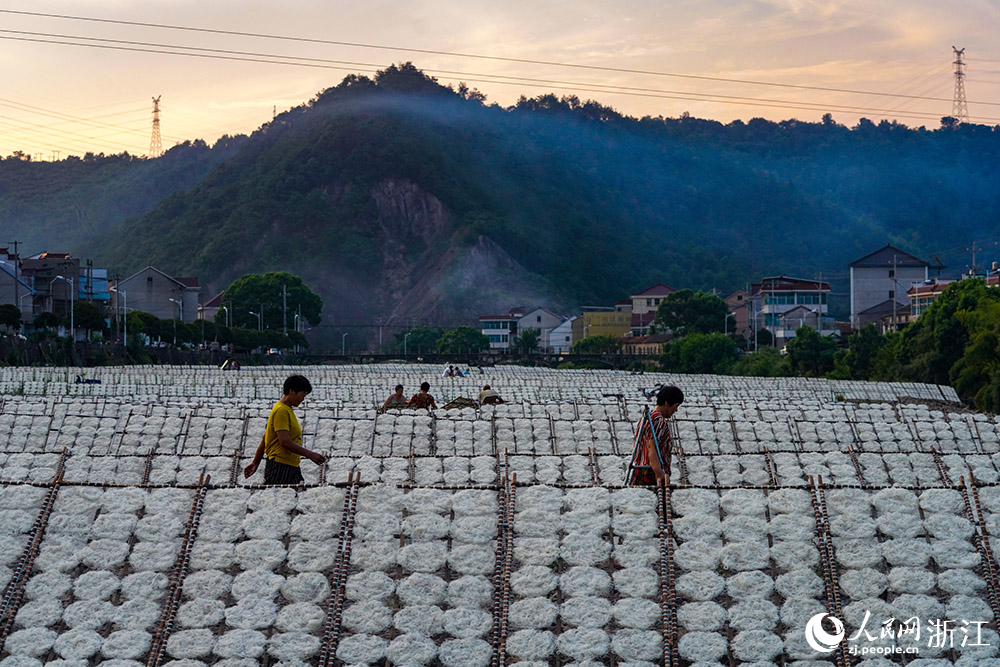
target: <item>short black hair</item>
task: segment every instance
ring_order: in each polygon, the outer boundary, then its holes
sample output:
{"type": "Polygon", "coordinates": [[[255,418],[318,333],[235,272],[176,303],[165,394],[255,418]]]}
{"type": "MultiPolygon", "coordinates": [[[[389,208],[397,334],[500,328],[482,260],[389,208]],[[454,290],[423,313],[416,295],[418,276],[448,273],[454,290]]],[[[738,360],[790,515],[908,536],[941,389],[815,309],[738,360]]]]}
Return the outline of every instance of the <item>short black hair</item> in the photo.
{"type": "Polygon", "coordinates": [[[487,384],[483,386],[483,390],[490,390],[491,388],[489,384],[487,384]]]}
{"type": "Polygon", "coordinates": [[[683,403],[684,397],[682,390],[675,386],[665,386],[660,389],[656,396],[656,405],[677,405],[683,403]]]}
{"type": "Polygon", "coordinates": [[[297,392],[304,391],[308,393],[312,393],[312,388],[311,384],[307,378],[301,375],[291,375],[284,381],[283,388],[283,393],[287,395],[293,392],[297,392]]]}
{"type": "Polygon", "coordinates": [[[398,391],[403,390],[404,388],[402,384],[398,384],[395,386],[395,390],[398,391]]]}
{"type": "Polygon", "coordinates": [[[420,386],[420,390],[425,391],[429,391],[430,387],[429,383],[425,381],[420,386]]]}

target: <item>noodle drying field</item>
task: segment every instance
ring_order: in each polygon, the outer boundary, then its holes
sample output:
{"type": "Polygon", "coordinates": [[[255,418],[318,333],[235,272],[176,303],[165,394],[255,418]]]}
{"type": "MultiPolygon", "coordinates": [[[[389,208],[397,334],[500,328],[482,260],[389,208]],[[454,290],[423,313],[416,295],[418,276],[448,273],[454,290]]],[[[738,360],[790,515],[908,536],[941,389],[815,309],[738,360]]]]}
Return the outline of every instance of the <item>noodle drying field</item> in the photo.
{"type": "Polygon", "coordinates": [[[993,416],[965,411],[950,388],[929,385],[498,368],[464,378],[440,378],[437,366],[383,366],[280,368],[141,367],[85,369],[99,384],[74,384],[79,369],[2,368],[0,379],[0,667],[333,665],[534,666],[886,665],[993,667],[1000,665],[995,619],[1000,612],[1000,425],[993,416]],[[297,410],[305,446],[329,457],[322,467],[303,461],[304,486],[264,488],[262,472],[242,478],[286,375],[305,373],[315,390],[297,410]],[[622,485],[637,422],[651,402],[640,392],[660,382],[681,386],[687,398],[672,423],[675,447],[669,489],[626,488],[622,485]],[[481,409],[376,411],[397,382],[410,394],[426,379],[440,407],[456,396],[472,397],[488,381],[508,403],[481,409]],[[805,629],[811,618],[826,613],[842,621],[849,635],[866,626],[877,652],[853,654],[848,640],[824,652],[809,645],[805,629]],[[923,633],[879,632],[884,619],[921,619],[923,633]],[[933,641],[932,620],[954,620],[952,642],[933,641]]]}

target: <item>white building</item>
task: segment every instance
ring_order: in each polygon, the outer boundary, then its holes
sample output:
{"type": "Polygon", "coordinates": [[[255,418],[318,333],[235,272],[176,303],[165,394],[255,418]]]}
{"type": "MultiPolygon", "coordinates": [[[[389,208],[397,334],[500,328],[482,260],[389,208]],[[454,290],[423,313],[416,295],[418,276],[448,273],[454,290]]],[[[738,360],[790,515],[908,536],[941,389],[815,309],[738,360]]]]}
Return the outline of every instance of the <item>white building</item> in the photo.
{"type": "Polygon", "coordinates": [[[787,341],[795,337],[795,329],[801,326],[809,326],[817,330],[823,336],[838,334],[839,330],[834,325],[833,319],[828,316],[828,296],[831,290],[828,282],[783,276],[763,278],[760,283],[751,284],[751,295],[754,305],[754,329],[765,328],[773,335],[775,347],[783,348],[787,341]]]}
{"type": "Polygon", "coordinates": [[[548,351],[552,346],[551,339],[551,335],[555,328],[562,324],[566,318],[558,315],[544,308],[538,307],[526,313],[518,320],[517,327],[517,332],[523,332],[525,329],[532,328],[539,330],[539,351],[548,351]]]}
{"type": "Polygon", "coordinates": [[[558,354],[564,354],[570,352],[573,342],[573,324],[580,316],[574,316],[567,319],[554,328],[549,335],[549,342],[548,347],[550,352],[558,354]]]}
{"type": "Polygon", "coordinates": [[[510,343],[518,333],[518,322],[525,313],[524,308],[513,308],[507,314],[499,315],[483,315],[478,317],[481,333],[489,338],[491,351],[506,351],[510,349],[510,343]]]}
{"type": "Polygon", "coordinates": [[[193,322],[197,319],[201,290],[197,278],[174,278],[154,267],[150,266],[119,282],[115,289],[120,290],[116,294],[125,293],[122,304],[117,303],[117,295],[115,299],[115,307],[127,305],[129,312],[138,311],[149,313],[161,319],[180,319],[186,322],[193,322]]]}
{"type": "Polygon", "coordinates": [[[913,285],[928,280],[929,263],[888,244],[850,264],[851,300],[851,322],[853,327],[859,328],[870,322],[876,322],[888,312],[904,311],[910,308],[907,292],[913,285]]]}

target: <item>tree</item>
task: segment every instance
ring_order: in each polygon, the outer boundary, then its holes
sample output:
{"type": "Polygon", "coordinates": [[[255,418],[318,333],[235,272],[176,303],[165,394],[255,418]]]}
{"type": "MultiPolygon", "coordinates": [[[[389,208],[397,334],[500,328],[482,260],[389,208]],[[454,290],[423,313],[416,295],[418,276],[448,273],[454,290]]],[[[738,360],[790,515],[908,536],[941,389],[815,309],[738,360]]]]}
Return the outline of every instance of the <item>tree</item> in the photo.
{"type": "Polygon", "coordinates": [[[745,355],[736,361],[729,369],[728,374],[742,376],[769,377],[781,377],[793,375],[788,357],[772,347],[764,347],[756,351],[745,355]]]}
{"type": "Polygon", "coordinates": [[[605,335],[593,335],[582,339],[573,344],[571,351],[575,354],[616,354],[620,352],[623,343],[621,339],[613,336],[605,335]]]}
{"type": "Polygon", "coordinates": [[[51,329],[59,327],[62,323],[62,318],[57,314],[50,312],[42,312],[35,316],[32,324],[37,329],[51,329]]]}
{"type": "Polygon", "coordinates": [[[462,326],[445,333],[437,342],[437,348],[439,352],[448,353],[478,352],[489,349],[490,343],[489,337],[469,326],[462,326]]]}
{"type": "Polygon", "coordinates": [[[833,368],[834,358],[837,349],[836,342],[831,336],[821,336],[816,330],[811,327],[803,325],[796,329],[796,336],[786,344],[786,351],[791,366],[801,374],[812,377],[820,377],[833,368]]]}
{"type": "Polygon", "coordinates": [[[14,331],[20,328],[22,320],[20,311],[14,304],[2,304],[0,307],[0,326],[5,327],[10,331],[14,331]]]}
{"type": "Polygon", "coordinates": [[[706,374],[722,374],[727,372],[729,368],[739,356],[739,351],[735,342],[721,332],[713,333],[691,333],[673,342],[661,358],[667,370],[671,372],[706,374]]]}
{"type": "Polygon", "coordinates": [[[438,341],[444,334],[443,328],[420,326],[394,334],[396,341],[398,350],[408,354],[430,351],[436,349],[438,341]]]}
{"type": "Polygon", "coordinates": [[[682,337],[690,333],[702,333],[735,331],[735,320],[729,312],[728,304],[720,297],[700,291],[696,293],[688,289],[683,289],[670,294],[661,302],[654,317],[654,324],[657,330],[669,330],[677,337],[682,337]]]}
{"type": "Polygon", "coordinates": [[[871,379],[875,370],[875,365],[879,354],[886,344],[886,338],[878,330],[874,324],[869,324],[850,335],[848,339],[848,348],[844,350],[838,350],[835,355],[835,371],[841,379],[864,380],[871,379]]]}
{"type": "MultiPolygon", "coordinates": [[[[222,295],[222,305],[229,309],[233,326],[254,329],[258,329],[258,317],[249,312],[261,313],[264,328],[281,329],[283,319],[288,329],[293,329],[294,315],[301,309],[302,317],[314,327],[321,322],[322,299],[307,286],[299,276],[285,272],[271,272],[263,274],[246,274],[228,286],[222,295]],[[283,304],[287,305],[287,313],[283,309],[283,304]],[[283,285],[285,290],[283,299],[283,285]]],[[[214,318],[217,324],[226,324],[226,311],[220,307],[214,318]]]]}
{"type": "Polygon", "coordinates": [[[759,350],[760,349],[766,347],[773,347],[774,343],[774,337],[768,328],[762,328],[757,331],[756,343],[759,350]]]}
{"type": "Polygon", "coordinates": [[[515,350],[520,352],[529,354],[538,350],[541,332],[539,328],[524,328],[521,332],[514,340],[511,347],[515,350]]]}
{"type": "Polygon", "coordinates": [[[76,329],[86,331],[88,340],[94,331],[104,331],[106,327],[106,322],[103,314],[99,308],[90,302],[77,300],[73,305],[74,325],[76,329]]]}

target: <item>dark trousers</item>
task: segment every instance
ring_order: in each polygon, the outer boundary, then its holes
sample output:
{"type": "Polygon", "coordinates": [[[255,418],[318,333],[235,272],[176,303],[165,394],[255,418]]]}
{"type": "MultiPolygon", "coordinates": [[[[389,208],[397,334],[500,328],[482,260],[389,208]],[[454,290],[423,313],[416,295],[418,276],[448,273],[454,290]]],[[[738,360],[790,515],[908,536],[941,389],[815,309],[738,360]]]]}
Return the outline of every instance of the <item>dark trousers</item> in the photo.
{"type": "Polygon", "coordinates": [[[294,485],[302,483],[304,479],[298,466],[294,466],[269,459],[267,459],[264,474],[264,483],[270,485],[294,485]]]}

